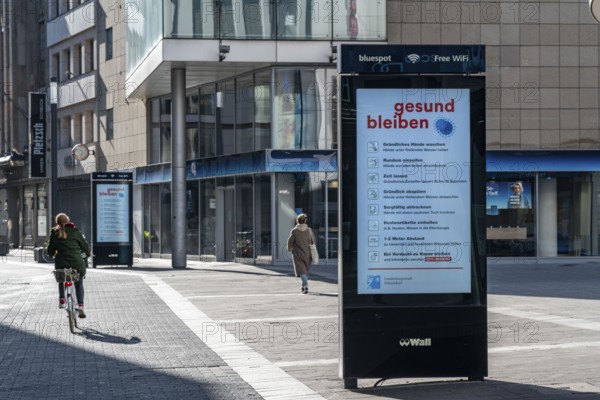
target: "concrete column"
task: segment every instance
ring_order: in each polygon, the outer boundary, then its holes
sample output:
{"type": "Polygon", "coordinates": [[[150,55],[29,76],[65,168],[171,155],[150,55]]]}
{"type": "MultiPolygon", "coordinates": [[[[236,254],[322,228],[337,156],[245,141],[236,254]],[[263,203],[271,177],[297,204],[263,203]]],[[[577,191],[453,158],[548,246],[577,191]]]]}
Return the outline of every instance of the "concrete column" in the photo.
{"type": "Polygon", "coordinates": [[[172,165],[171,169],[172,173],[171,183],[172,203],[171,223],[172,237],[172,268],[186,268],[186,225],[185,220],[186,198],[185,194],[186,188],[186,143],[185,120],[186,70],[181,68],[176,68],[171,70],[172,113],[171,114],[172,141],[171,152],[172,165]]]}
{"type": "Polygon", "coordinates": [[[540,178],[538,186],[539,190],[538,203],[538,253],[540,257],[557,257],[557,184],[556,179],[548,179],[540,178]]]}

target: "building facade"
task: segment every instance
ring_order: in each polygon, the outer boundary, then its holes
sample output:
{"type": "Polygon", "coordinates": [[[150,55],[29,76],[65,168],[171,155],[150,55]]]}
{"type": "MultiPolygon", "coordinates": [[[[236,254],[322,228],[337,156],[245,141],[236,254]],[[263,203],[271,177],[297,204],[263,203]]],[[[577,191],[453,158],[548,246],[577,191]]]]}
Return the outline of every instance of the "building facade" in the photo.
{"type": "MultiPolygon", "coordinates": [[[[90,171],[129,170],[135,171],[134,202],[135,253],[168,258],[182,251],[178,238],[185,237],[184,253],[191,258],[274,263],[290,260],[284,246],[296,213],[308,212],[323,258],[335,260],[337,248],[337,175],[338,95],[335,47],[341,43],[406,44],[482,44],[486,46],[488,183],[487,227],[489,256],[549,257],[599,255],[598,181],[600,146],[599,113],[600,93],[599,28],[585,3],[561,1],[443,3],[422,1],[344,0],[323,3],[303,0],[253,1],[134,1],[44,1],[48,25],[37,34],[47,42],[48,52],[38,51],[48,73],[29,91],[42,89],[53,76],[59,80],[58,120],[59,202],[89,234],[90,171]],[[86,144],[93,153],[82,162],[72,160],[70,151],[75,144],[86,144]]],[[[17,153],[11,164],[1,164],[0,200],[8,204],[12,230],[10,242],[23,247],[42,243],[49,218],[45,210],[47,180],[31,181],[24,175],[16,181],[10,173],[19,162],[17,153]]],[[[3,118],[2,152],[27,146],[25,127],[20,134],[6,124],[26,124],[19,111],[6,111],[11,102],[4,99],[3,118]]],[[[14,68],[19,56],[2,59],[14,68]]],[[[29,24],[40,24],[40,15],[29,24]]]]}
{"type": "Polygon", "coordinates": [[[46,26],[45,1],[16,2],[8,0],[2,0],[0,4],[0,85],[2,91],[0,95],[0,241],[16,248],[24,241],[32,241],[38,227],[35,222],[34,213],[44,216],[43,221],[46,222],[47,198],[47,181],[43,179],[30,179],[28,159],[29,153],[29,129],[28,125],[29,107],[28,101],[30,92],[44,92],[47,85],[47,56],[45,44],[46,26]]]}

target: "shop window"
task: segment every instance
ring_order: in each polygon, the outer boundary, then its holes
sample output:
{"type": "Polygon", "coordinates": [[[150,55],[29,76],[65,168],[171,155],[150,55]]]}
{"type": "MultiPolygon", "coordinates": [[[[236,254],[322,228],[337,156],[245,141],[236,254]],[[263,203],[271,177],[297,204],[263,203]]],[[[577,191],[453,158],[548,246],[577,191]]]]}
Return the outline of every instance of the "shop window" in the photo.
{"type": "Polygon", "coordinates": [[[254,233],[253,229],[254,223],[253,212],[254,208],[253,201],[253,178],[249,176],[236,177],[236,210],[235,214],[236,226],[236,235],[235,252],[237,258],[254,258],[255,250],[254,233]]]}
{"type": "Polygon", "coordinates": [[[557,220],[556,224],[557,252],[559,256],[587,256],[592,255],[591,231],[592,211],[592,184],[590,174],[581,174],[583,175],[559,176],[556,179],[556,192],[557,220]]]}
{"type": "Polygon", "coordinates": [[[160,162],[164,163],[171,161],[171,111],[172,102],[170,98],[164,98],[166,99],[161,99],[160,114],[160,162]]]}
{"type": "Polygon", "coordinates": [[[24,188],[23,215],[23,233],[24,237],[29,238],[33,238],[33,230],[32,223],[33,225],[34,207],[34,186],[29,186],[24,188]]]}
{"type": "Polygon", "coordinates": [[[199,113],[199,97],[197,93],[186,95],[186,134],[187,138],[186,149],[186,160],[191,160],[199,158],[199,148],[198,127],[199,121],[198,117],[199,113]]]}
{"type": "Polygon", "coordinates": [[[200,221],[198,200],[199,196],[198,181],[191,182],[188,182],[186,188],[186,250],[188,255],[199,255],[199,231],[200,221]]]}
{"type": "Polygon", "coordinates": [[[159,185],[148,185],[144,187],[144,209],[145,211],[143,216],[144,220],[143,243],[143,250],[145,254],[154,253],[160,253],[160,240],[161,236],[160,215],[159,185]]]}
{"type": "Polygon", "coordinates": [[[215,149],[217,108],[216,98],[217,98],[216,92],[214,84],[202,87],[199,102],[199,131],[198,135],[199,145],[199,158],[212,157],[216,155],[215,149]]]}
{"type": "Polygon", "coordinates": [[[217,131],[216,135],[217,145],[217,155],[226,155],[235,153],[235,113],[236,109],[235,104],[235,90],[233,80],[218,84],[218,90],[216,95],[217,109],[217,131]]]}
{"type": "Polygon", "coordinates": [[[207,180],[200,183],[200,222],[200,253],[201,257],[214,257],[216,254],[216,238],[215,234],[216,230],[216,197],[214,180],[207,180]]]}
{"type": "Polygon", "coordinates": [[[315,75],[315,70],[305,70],[275,69],[275,86],[273,96],[274,108],[275,106],[273,149],[314,149],[318,148],[317,138],[322,118],[315,75]]]}
{"type": "Polygon", "coordinates": [[[150,123],[148,139],[148,152],[149,164],[153,164],[160,163],[160,100],[156,99],[150,101],[149,110],[149,117],[150,123]]]}
{"type": "Polygon", "coordinates": [[[535,229],[535,196],[534,189],[536,180],[530,179],[507,178],[490,180],[486,184],[486,196],[487,250],[488,256],[536,256],[535,229]]]}
{"type": "Polygon", "coordinates": [[[236,110],[235,114],[236,126],[236,153],[251,152],[254,148],[254,107],[255,103],[253,75],[236,79],[236,110]]]}
{"type": "Polygon", "coordinates": [[[272,219],[271,184],[271,177],[268,175],[259,175],[255,177],[255,188],[254,192],[255,198],[255,221],[254,225],[256,233],[255,236],[255,249],[256,253],[255,257],[258,262],[260,261],[270,263],[272,259],[271,256],[272,252],[271,245],[272,240],[271,235],[272,230],[271,223],[272,219]]]}
{"type": "Polygon", "coordinates": [[[254,95],[255,104],[254,113],[255,135],[255,149],[260,150],[270,148],[271,144],[271,106],[272,102],[271,95],[271,90],[272,70],[268,70],[255,74],[254,95]]]}
{"type": "Polygon", "coordinates": [[[159,185],[160,207],[160,252],[163,254],[170,254],[172,251],[171,208],[172,202],[171,192],[169,183],[163,183],[159,185]]]}

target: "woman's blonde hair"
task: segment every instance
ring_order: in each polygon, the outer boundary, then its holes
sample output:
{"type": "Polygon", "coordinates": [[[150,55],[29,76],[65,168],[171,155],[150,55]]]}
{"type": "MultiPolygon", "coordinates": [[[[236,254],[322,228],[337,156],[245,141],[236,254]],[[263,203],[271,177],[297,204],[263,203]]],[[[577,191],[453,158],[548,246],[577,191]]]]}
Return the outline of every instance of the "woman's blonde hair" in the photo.
{"type": "Polygon", "coordinates": [[[59,238],[66,239],[67,235],[65,228],[65,224],[66,224],[71,221],[67,214],[63,213],[59,213],[56,217],[56,228],[58,235],[59,238]]]}
{"type": "Polygon", "coordinates": [[[297,216],[296,221],[297,224],[304,224],[306,223],[308,218],[306,214],[302,213],[297,216]]]}

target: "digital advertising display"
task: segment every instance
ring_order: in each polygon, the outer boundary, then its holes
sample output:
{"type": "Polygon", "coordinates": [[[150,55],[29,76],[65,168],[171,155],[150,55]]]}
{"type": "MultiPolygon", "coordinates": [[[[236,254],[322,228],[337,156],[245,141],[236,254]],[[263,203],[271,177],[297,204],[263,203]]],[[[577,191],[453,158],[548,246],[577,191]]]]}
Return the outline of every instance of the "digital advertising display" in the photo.
{"type": "Polygon", "coordinates": [[[471,293],[471,235],[470,90],[458,88],[396,89],[363,88],[356,91],[356,142],[357,242],[367,244],[357,248],[357,294],[471,293]]]}
{"type": "Polygon", "coordinates": [[[490,181],[486,182],[486,202],[487,204],[486,215],[499,215],[501,209],[528,209],[532,208],[532,190],[530,182],[524,181],[516,180],[514,181],[490,181]]]}
{"type": "MultiPolygon", "coordinates": [[[[341,49],[342,71],[339,81],[339,116],[338,151],[339,189],[339,248],[338,252],[340,316],[340,375],[346,388],[356,388],[358,379],[384,379],[404,377],[467,377],[471,380],[483,380],[487,373],[487,223],[490,219],[486,196],[498,196],[496,207],[519,207],[531,201],[531,182],[498,182],[497,188],[486,175],[486,92],[482,46],[463,47],[443,46],[364,45],[341,49]],[[424,61],[437,60],[435,67],[424,61]],[[363,59],[373,60],[363,66],[363,59]]],[[[524,214],[518,210],[500,210],[498,220],[505,214],[524,214]]]]}
{"type": "Polygon", "coordinates": [[[92,172],[91,177],[92,211],[92,242],[94,255],[93,264],[94,269],[97,265],[124,265],[133,266],[133,201],[132,196],[133,174],[129,172],[92,172]]]}
{"type": "Polygon", "coordinates": [[[96,189],[97,209],[96,207],[97,219],[96,234],[98,243],[129,242],[129,225],[127,222],[131,211],[129,207],[129,184],[124,184],[114,183],[112,184],[97,184],[96,189]]]}

